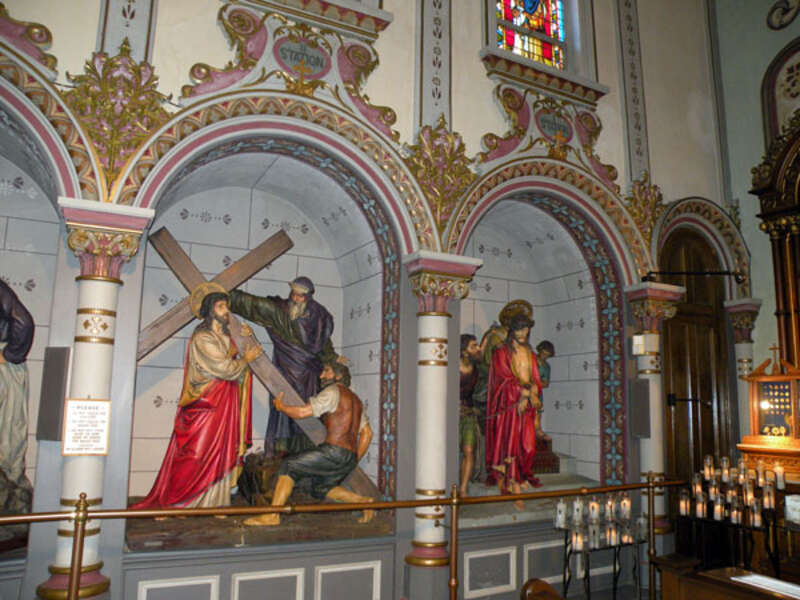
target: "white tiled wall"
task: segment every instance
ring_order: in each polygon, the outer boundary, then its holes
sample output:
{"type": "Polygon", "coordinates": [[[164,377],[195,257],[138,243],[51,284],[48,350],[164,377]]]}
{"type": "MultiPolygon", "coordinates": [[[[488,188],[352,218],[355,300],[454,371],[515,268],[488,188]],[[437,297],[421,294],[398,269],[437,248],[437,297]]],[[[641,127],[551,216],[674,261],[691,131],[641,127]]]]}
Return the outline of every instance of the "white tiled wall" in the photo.
{"type": "Polygon", "coordinates": [[[530,206],[523,206],[514,214],[504,213],[505,222],[489,213],[472,233],[465,254],[484,259],[484,264],[473,281],[468,299],[461,303],[461,331],[481,337],[498,318],[498,313],[507,302],[514,299],[526,299],[533,305],[535,323],[530,340],[533,347],[543,340],[552,341],[557,355],[550,359],[552,381],[543,394],[544,409],[543,428],[553,439],[553,450],[576,457],[578,473],[599,480],[599,463],[598,326],[596,306],[590,274],[580,252],[568,233],[553,218],[530,206]],[[517,232],[527,230],[527,235],[517,232]]]}
{"type": "Polygon", "coordinates": [[[57,251],[61,232],[58,216],[50,201],[28,175],[6,159],[0,157],[0,276],[9,284],[33,316],[36,328],[33,345],[26,361],[30,380],[28,408],[28,446],[26,456],[26,474],[33,484],[35,474],[36,454],[37,446],[35,436],[41,387],[44,351],[48,341],[57,251]]]}
{"type": "MultiPolygon", "coordinates": [[[[373,444],[360,467],[377,482],[380,372],[381,300],[382,265],[368,226],[355,205],[347,206],[346,216],[338,208],[336,220],[327,212],[305,213],[275,193],[241,188],[226,188],[196,194],[182,200],[159,215],[152,230],[166,226],[202,272],[209,279],[283,227],[295,244],[290,250],[241,287],[248,292],[261,295],[288,295],[288,282],[299,275],[309,276],[316,286],[315,299],[326,307],[334,317],[335,326],[332,339],[335,349],[350,359],[354,390],[368,406],[368,415],[376,433],[373,444]]],[[[195,321],[140,362],[137,372],[136,392],[129,495],[145,495],[152,486],[168,443],[181,386],[186,342],[196,325],[195,321]]],[[[144,327],[187,294],[154,250],[147,248],[140,327],[144,327]]],[[[254,449],[261,449],[268,415],[267,392],[257,380],[253,383],[253,421],[254,449]]],[[[268,355],[273,354],[268,335],[262,327],[254,327],[255,333],[268,355]]]]}

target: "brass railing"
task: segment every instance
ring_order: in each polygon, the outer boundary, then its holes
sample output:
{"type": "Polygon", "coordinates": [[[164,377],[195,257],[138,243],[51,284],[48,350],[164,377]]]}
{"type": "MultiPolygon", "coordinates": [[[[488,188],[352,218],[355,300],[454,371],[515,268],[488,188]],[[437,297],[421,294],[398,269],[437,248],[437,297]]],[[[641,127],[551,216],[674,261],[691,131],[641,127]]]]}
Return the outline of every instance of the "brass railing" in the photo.
{"type": "Polygon", "coordinates": [[[448,584],[451,600],[456,600],[459,585],[458,576],[458,522],[460,505],[483,504],[552,498],[566,496],[582,496],[645,489],[647,494],[648,533],[649,595],[651,600],[655,600],[655,570],[653,559],[656,555],[654,501],[656,488],[670,487],[685,484],[680,481],[659,481],[651,471],[647,477],[647,482],[619,485],[534,492],[523,494],[473,497],[458,496],[457,485],[452,485],[451,497],[427,500],[408,500],[384,502],[305,505],[228,507],[218,508],[122,510],[105,509],[91,510],[83,492],[74,511],[41,513],[0,517],[0,526],[15,524],[70,520],[74,522],[74,533],[67,600],[78,600],[86,521],[97,519],[128,519],[189,516],[252,515],[271,513],[285,514],[348,511],[369,509],[378,510],[440,506],[450,505],[450,574],[448,584]]]}

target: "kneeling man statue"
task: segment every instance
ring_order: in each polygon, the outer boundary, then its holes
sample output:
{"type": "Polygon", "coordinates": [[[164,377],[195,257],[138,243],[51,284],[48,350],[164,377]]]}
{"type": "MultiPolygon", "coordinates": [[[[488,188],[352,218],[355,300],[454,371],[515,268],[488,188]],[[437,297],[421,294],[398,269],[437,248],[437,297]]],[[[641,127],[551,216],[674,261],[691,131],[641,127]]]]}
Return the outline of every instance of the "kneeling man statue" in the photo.
{"type": "MultiPolygon", "coordinates": [[[[317,499],[328,499],[339,502],[362,503],[373,502],[374,499],[359,495],[346,489],[340,485],[356,467],[368,448],[373,435],[361,401],[356,394],[349,389],[350,374],[347,366],[336,361],[326,363],[320,375],[321,392],[309,398],[307,406],[289,406],[282,404],[283,394],[279,394],[274,403],[276,409],[293,419],[303,418],[312,416],[321,418],[327,430],[326,440],[317,447],[291,456],[282,462],[273,496],[272,506],[282,506],[286,504],[295,485],[302,482],[310,484],[311,494],[317,499]]],[[[245,525],[278,525],[281,517],[276,513],[269,513],[244,520],[245,525]]],[[[374,516],[374,510],[366,510],[358,522],[365,523],[371,521],[374,516]]]]}

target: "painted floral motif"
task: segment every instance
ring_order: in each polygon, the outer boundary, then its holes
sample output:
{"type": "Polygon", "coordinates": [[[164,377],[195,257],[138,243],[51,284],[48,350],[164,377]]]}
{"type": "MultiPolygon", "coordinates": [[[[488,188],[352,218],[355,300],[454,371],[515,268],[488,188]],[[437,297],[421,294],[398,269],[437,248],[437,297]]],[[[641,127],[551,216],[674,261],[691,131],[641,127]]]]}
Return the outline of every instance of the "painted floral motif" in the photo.
{"type": "Polygon", "coordinates": [[[134,150],[170,117],[161,105],[169,98],[156,90],[158,81],[152,66],[145,62],[137,63],[130,55],[130,45],[126,37],[117,56],[110,57],[105,53],[94,53],[93,58],[85,64],[83,75],[72,76],[67,73],[67,78],[76,86],[63,96],[82,122],[98,153],[109,185],[113,184],[124,163],[134,150]]]}
{"type": "Polygon", "coordinates": [[[464,144],[460,134],[450,131],[443,115],[439,119],[435,127],[425,126],[420,131],[417,144],[408,148],[410,154],[406,162],[423,191],[433,214],[439,233],[443,231],[461,194],[474,180],[476,176],[471,169],[471,161],[466,157],[464,144]]]}

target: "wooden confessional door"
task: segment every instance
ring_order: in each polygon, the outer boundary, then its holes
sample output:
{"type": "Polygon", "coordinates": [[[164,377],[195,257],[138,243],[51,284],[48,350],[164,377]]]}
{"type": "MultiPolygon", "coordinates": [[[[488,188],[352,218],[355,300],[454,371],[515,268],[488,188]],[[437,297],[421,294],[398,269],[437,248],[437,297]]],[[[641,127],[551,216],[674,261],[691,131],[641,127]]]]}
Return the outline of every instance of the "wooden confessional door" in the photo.
{"type": "MultiPolygon", "coordinates": [[[[672,393],[677,400],[673,405],[665,401],[666,425],[667,478],[691,480],[692,474],[701,470],[704,455],[732,456],[735,405],[729,392],[728,351],[724,306],[726,281],[720,276],[677,276],[662,276],[661,281],[686,287],[685,301],[679,305],[675,317],[663,322],[663,371],[665,400],[672,393]]],[[[678,231],[670,237],[661,252],[661,271],[706,271],[720,270],[717,255],[704,238],[694,232],[678,231]]]]}

